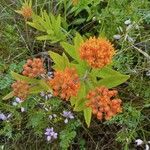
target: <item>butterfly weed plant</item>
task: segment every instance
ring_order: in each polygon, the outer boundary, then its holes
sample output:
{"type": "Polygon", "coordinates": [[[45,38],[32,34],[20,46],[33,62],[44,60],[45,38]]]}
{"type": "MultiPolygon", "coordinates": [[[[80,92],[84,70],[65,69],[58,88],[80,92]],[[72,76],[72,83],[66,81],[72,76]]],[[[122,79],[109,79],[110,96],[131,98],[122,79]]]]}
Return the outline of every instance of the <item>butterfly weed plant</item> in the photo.
{"type": "Polygon", "coordinates": [[[23,67],[23,72],[20,74],[13,72],[12,73],[13,78],[17,80],[16,82],[12,84],[13,91],[4,97],[5,100],[14,96],[19,97],[23,101],[31,94],[37,94],[43,91],[46,92],[51,92],[54,97],[59,97],[63,101],[69,101],[74,111],[82,111],[84,114],[85,121],[89,127],[90,125],[92,114],[97,117],[97,119],[101,120],[105,119],[108,120],[118,113],[122,112],[122,100],[118,98],[118,94],[117,90],[112,89],[126,81],[129,77],[128,75],[124,75],[112,69],[111,64],[113,55],[115,54],[115,50],[112,44],[108,40],[104,38],[100,38],[92,37],[85,40],[77,33],[74,39],[74,46],[66,42],[62,42],[61,44],[65,52],[72,57],[72,61],[69,60],[65,53],[60,55],[51,51],[48,52],[54,63],[53,67],[54,71],[54,75],[51,79],[47,75],[46,70],[43,62],[40,58],[28,59],[26,63],[23,67]]]}
{"type": "MultiPolygon", "coordinates": [[[[95,121],[99,124],[107,125],[118,124],[121,129],[117,134],[116,140],[124,144],[123,144],[127,150],[129,144],[137,137],[137,131],[142,132],[139,127],[144,118],[141,112],[130,105],[126,105],[126,97],[122,97],[117,87],[129,79],[129,75],[123,74],[122,68],[118,61],[114,61],[117,51],[112,41],[112,36],[109,40],[102,32],[101,36],[90,34],[80,34],[74,30],[69,30],[65,25],[68,15],[72,13],[78,18],[84,9],[88,14],[87,22],[91,20],[94,17],[91,9],[95,10],[94,14],[98,14],[99,10],[93,8],[98,8],[99,1],[89,1],[85,0],[83,1],[75,0],[72,1],[60,1],[59,4],[61,3],[66,7],[64,13],[65,17],[60,15],[58,12],[54,15],[53,13],[48,13],[44,10],[40,10],[39,14],[34,12],[31,1],[25,1],[21,9],[16,11],[18,13],[23,16],[26,24],[37,33],[35,39],[41,41],[48,41],[52,44],[58,44],[64,52],[58,54],[50,49],[48,52],[48,57],[52,62],[52,68],[50,73],[47,64],[47,63],[43,57],[34,57],[27,59],[22,67],[17,71],[12,69],[11,74],[12,78],[10,83],[12,91],[3,98],[3,102],[0,102],[1,109],[3,107],[0,117],[2,121],[3,130],[0,130],[0,134],[14,140],[25,140],[26,136],[30,136],[34,133],[32,140],[36,141],[36,137],[46,140],[50,147],[50,148],[67,150],[71,144],[76,144],[75,142],[80,140],[76,138],[79,128],[87,126],[87,132],[92,126],[93,121],[95,121]],[[122,73],[113,69],[117,66],[117,62],[119,66],[122,73]],[[73,5],[71,10],[69,13],[68,5],[73,5]],[[12,131],[15,129],[23,132],[15,133],[12,131]],[[7,102],[8,98],[11,100],[7,102]],[[4,112],[2,111],[6,108],[4,112]]],[[[84,22],[86,20],[78,20],[77,22],[73,21],[72,25],[77,24],[78,21],[84,22]]],[[[109,32],[106,27],[105,29],[105,33],[109,32]]],[[[46,145],[41,145],[44,150],[46,145]]],[[[120,57],[118,54],[116,58],[120,57]]],[[[104,27],[104,22],[102,28],[104,27]]]]}

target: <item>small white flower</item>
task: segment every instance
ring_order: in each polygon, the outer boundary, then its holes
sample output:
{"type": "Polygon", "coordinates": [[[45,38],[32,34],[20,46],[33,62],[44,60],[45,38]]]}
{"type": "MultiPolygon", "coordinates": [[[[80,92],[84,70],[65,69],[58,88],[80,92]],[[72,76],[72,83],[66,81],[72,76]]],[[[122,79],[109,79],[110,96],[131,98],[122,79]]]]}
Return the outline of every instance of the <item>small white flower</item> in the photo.
{"type": "Polygon", "coordinates": [[[17,106],[19,104],[17,102],[13,102],[12,104],[13,106],[17,106]]]}
{"type": "Polygon", "coordinates": [[[54,95],[51,94],[49,94],[47,95],[49,99],[54,95]]]}
{"type": "Polygon", "coordinates": [[[129,19],[125,21],[124,24],[127,25],[131,24],[131,20],[129,19]]]}
{"type": "Polygon", "coordinates": [[[25,108],[23,107],[21,107],[21,112],[25,112],[25,108]]]}
{"type": "Polygon", "coordinates": [[[53,117],[56,118],[58,116],[55,114],[53,114],[53,117]]]}
{"type": "Polygon", "coordinates": [[[94,21],[96,21],[96,17],[95,16],[91,19],[94,21]]]}
{"type": "Polygon", "coordinates": [[[40,94],[41,97],[44,97],[45,95],[44,91],[43,93],[42,91],[40,94]]]}
{"type": "Polygon", "coordinates": [[[140,139],[136,139],[138,140],[135,140],[136,145],[138,146],[142,144],[144,142],[140,139]]]}
{"type": "Polygon", "coordinates": [[[46,94],[45,96],[45,100],[48,100],[48,96],[46,94]]]}
{"type": "Polygon", "coordinates": [[[52,120],[53,116],[52,118],[52,115],[49,115],[49,119],[52,120]]]}
{"type": "Polygon", "coordinates": [[[66,118],[64,121],[64,123],[68,124],[66,123],[68,123],[68,119],[66,118]]]}
{"type": "Polygon", "coordinates": [[[113,36],[114,39],[119,40],[121,37],[121,35],[117,34],[113,36]]]}
{"type": "Polygon", "coordinates": [[[150,150],[149,145],[146,144],[145,150],[150,150]]]}

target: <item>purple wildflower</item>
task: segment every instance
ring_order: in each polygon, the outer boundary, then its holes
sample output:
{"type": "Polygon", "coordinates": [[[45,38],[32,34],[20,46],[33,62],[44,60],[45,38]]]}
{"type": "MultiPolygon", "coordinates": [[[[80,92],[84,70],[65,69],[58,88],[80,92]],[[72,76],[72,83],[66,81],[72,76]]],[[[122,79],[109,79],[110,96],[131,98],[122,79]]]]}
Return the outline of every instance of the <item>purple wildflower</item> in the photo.
{"type": "Polygon", "coordinates": [[[14,106],[18,106],[17,105],[22,102],[20,98],[16,97],[15,101],[11,104],[14,106]]]}
{"type": "Polygon", "coordinates": [[[62,116],[66,118],[64,121],[66,123],[68,123],[69,118],[70,119],[74,119],[74,117],[72,113],[70,112],[72,111],[63,111],[63,112],[62,116]]]}
{"type": "Polygon", "coordinates": [[[51,128],[47,128],[45,134],[47,137],[46,136],[47,140],[47,141],[51,141],[57,139],[57,135],[59,135],[55,132],[54,131],[53,127],[51,128]]]}
{"type": "Polygon", "coordinates": [[[16,97],[15,101],[18,103],[21,103],[22,102],[20,98],[16,97]]]}
{"type": "Polygon", "coordinates": [[[4,121],[8,119],[7,118],[5,114],[1,113],[0,116],[0,120],[4,121]]]}
{"type": "Polygon", "coordinates": [[[5,115],[4,113],[0,113],[0,120],[4,121],[10,118],[11,116],[11,114],[5,115]]]}

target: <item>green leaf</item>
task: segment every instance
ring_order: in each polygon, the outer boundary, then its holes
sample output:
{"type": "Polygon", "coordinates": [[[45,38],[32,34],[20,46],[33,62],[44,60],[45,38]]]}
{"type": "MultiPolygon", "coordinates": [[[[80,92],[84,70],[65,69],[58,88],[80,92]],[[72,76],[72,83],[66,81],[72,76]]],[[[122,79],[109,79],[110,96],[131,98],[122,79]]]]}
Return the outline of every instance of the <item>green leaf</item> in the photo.
{"type": "Polygon", "coordinates": [[[86,87],[85,83],[82,83],[79,91],[75,101],[75,106],[74,111],[81,111],[85,109],[86,108],[85,104],[86,100],[86,87]]]}
{"type": "Polygon", "coordinates": [[[45,90],[42,89],[42,86],[37,85],[35,86],[34,86],[29,89],[29,94],[37,94],[45,90]]]}
{"type": "Polygon", "coordinates": [[[79,48],[82,42],[83,43],[84,42],[82,36],[78,33],[76,33],[76,35],[74,39],[75,50],[78,51],[79,48]]]}
{"type": "Polygon", "coordinates": [[[128,75],[124,75],[118,72],[107,66],[108,67],[105,67],[101,69],[93,69],[91,73],[91,75],[93,78],[96,77],[94,78],[98,77],[103,78],[97,82],[97,85],[100,86],[105,86],[109,88],[112,88],[117,86],[123,83],[127,80],[128,80],[130,76],[128,75]]]}
{"type": "Polygon", "coordinates": [[[128,80],[130,76],[126,75],[118,75],[116,76],[112,76],[102,79],[99,81],[98,80],[97,86],[105,86],[109,88],[112,88],[117,86],[123,83],[127,80],[128,80]]]}
{"type": "Polygon", "coordinates": [[[85,121],[88,127],[90,126],[91,119],[92,115],[92,109],[91,108],[88,108],[84,109],[84,115],[85,121]]]}
{"type": "Polygon", "coordinates": [[[41,35],[43,36],[39,36],[35,38],[40,41],[45,40],[51,40],[51,36],[49,35],[41,35]]]}
{"type": "Polygon", "coordinates": [[[11,70],[11,74],[14,79],[17,80],[25,81],[25,82],[33,84],[38,84],[36,83],[40,81],[36,79],[34,79],[27,77],[24,76],[19,74],[12,71],[11,70]]]}
{"type": "Polygon", "coordinates": [[[8,94],[4,97],[3,96],[3,100],[6,100],[12,98],[14,96],[13,92],[11,92],[8,94]]]}
{"type": "Polygon", "coordinates": [[[39,82],[40,86],[41,84],[42,90],[52,92],[52,90],[50,86],[50,85],[47,84],[45,80],[40,80],[39,82]]]}
{"type": "Polygon", "coordinates": [[[74,106],[76,102],[76,97],[71,97],[70,100],[71,106],[74,106]]]}
{"type": "Polygon", "coordinates": [[[86,21],[86,19],[84,18],[80,18],[75,20],[70,24],[75,25],[77,25],[82,23],[86,21]]]}
{"type": "Polygon", "coordinates": [[[76,51],[74,46],[70,44],[65,42],[61,42],[61,45],[64,49],[73,59],[77,60],[77,58],[76,51]]]}
{"type": "Polygon", "coordinates": [[[88,69],[89,71],[89,67],[85,61],[81,61],[79,64],[75,64],[71,63],[72,66],[76,68],[79,75],[79,76],[83,76],[88,69]]]}
{"type": "Polygon", "coordinates": [[[50,56],[53,60],[55,64],[55,69],[60,70],[64,70],[67,66],[66,67],[67,64],[65,63],[69,61],[65,59],[67,59],[64,54],[63,56],[62,56],[54,52],[50,51],[49,50],[49,54],[50,56]]]}
{"type": "Polygon", "coordinates": [[[92,75],[94,75],[95,77],[106,78],[113,76],[118,76],[122,75],[122,74],[118,72],[107,66],[108,67],[106,67],[99,69],[92,69],[92,73],[91,71],[92,75]]]}

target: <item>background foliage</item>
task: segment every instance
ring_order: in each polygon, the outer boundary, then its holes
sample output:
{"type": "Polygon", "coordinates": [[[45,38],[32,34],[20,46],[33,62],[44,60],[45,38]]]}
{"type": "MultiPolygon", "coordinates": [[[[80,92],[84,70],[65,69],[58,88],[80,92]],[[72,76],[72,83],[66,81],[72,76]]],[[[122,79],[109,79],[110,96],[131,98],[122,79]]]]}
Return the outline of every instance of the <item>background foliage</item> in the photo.
{"type": "MultiPolygon", "coordinates": [[[[49,25],[50,31],[38,31],[30,19],[26,28],[24,20],[22,16],[18,15],[15,11],[21,8],[22,4],[22,0],[6,0],[1,0],[0,3],[0,63],[0,112],[7,114],[12,114],[11,118],[7,121],[0,121],[0,145],[1,149],[26,149],[54,149],[90,149],[109,149],[113,150],[120,149],[136,149],[134,145],[135,139],[139,138],[148,142],[150,135],[149,126],[150,122],[149,118],[150,114],[149,108],[150,98],[150,58],[148,57],[150,54],[150,33],[150,2],[146,0],[81,0],[77,5],[73,5],[71,0],[37,0],[33,0],[33,10],[38,15],[42,17],[41,10],[45,10],[52,21],[49,25]],[[99,35],[108,37],[113,43],[117,51],[114,61],[114,69],[124,74],[130,75],[130,80],[118,87],[120,96],[124,103],[124,109],[123,113],[115,117],[111,120],[103,123],[93,119],[90,128],[86,127],[85,122],[80,118],[83,118],[82,114],[74,114],[76,119],[72,120],[66,125],[61,114],[65,110],[71,110],[68,104],[62,103],[57,99],[46,100],[39,96],[32,96],[25,102],[16,106],[12,105],[14,99],[7,101],[2,100],[2,97],[12,90],[10,86],[14,79],[10,76],[11,71],[21,72],[22,66],[27,58],[39,56],[44,58],[49,70],[51,70],[51,61],[46,52],[50,50],[62,54],[65,43],[69,42],[71,45],[76,32],[79,32],[83,37],[88,37],[94,35],[99,35]],[[53,126],[60,135],[59,139],[51,143],[47,143],[44,133],[46,128],[53,126]],[[52,114],[57,114],[58,117],[53,120],[47,118],[52,114]],[[132,27],[127,26],[124,22],[130,19],[132,27]],[[118,34],[121,35],[121,39],[117,40],[113,36],[118,34]],[[27,112],[21,112],[21,107],[25,108],[27,112]],[[142,50],[143,54],[139,49],[142,50]]],[[[46,25],[44,21],[42,25],[46,25]]]]}

